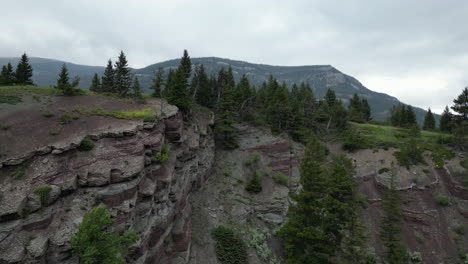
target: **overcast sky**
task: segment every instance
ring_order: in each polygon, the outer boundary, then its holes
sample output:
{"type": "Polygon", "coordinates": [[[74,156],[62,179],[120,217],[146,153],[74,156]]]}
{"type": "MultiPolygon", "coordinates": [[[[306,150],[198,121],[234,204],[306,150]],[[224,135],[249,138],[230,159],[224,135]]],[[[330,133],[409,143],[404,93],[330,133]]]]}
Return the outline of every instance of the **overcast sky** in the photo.
{"type": "Polygon", "coordinates": [[[425,108],[430,107],[436,112],[441,112],[444,106],[452,101],[468,83],[468,0],[376,0],[317,1],[309,0],[259,0],[238,0],[234,1],[212,0],[187,1],[175,0],[168,1],[142,0],[75,0],[71,1],[49,0],[23,0],[13,1],[1,0],[2,12],[0,19],[0,56],[19,56],[24,50],[31,56],[57,59],[81,64],[105,66],[107,58],[115,58],[120,50],[124,50],[131,66],[137,68],[180,56],[185,47],[192,57],[216,56],[257,63],[280,65],[303,65],[330,64],[345,73],[354,76],[370,89],[390,94],[409,104],[425,108]]]}

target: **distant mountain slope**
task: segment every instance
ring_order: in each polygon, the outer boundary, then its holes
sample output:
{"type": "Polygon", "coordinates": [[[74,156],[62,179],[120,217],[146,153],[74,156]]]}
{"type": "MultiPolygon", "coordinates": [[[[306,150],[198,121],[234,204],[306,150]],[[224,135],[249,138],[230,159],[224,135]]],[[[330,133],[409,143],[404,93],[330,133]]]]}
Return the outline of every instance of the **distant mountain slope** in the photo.
{"type": "MultiPolygon", "coordinates": [[[[90,86],[92,78],[94,73],[103,74],[105,67],[97,66],[91,66],[75,64],[67,62],[57,60],[41,58],[31,57],[30,62],[33,68],[33,78],[34,82],[38,85],[43,86],[55,85],[58,74],[63,64],[66,63],[70,74],[69,74],[71,79],[75,76],[80,76],[80,88],[87,88],[90,86]]],[[[0,66],[11,62],[15,69],[17,64],[18,64],[19,58],[5,58],[0,57],[0,66]]]]}
{"type": "MultiPolygon", "coordinates": [[[[384,120],[388,115],[388,110],[394,105],[399,103],[398,99],[384,93],[380,93],[370,90],[364,86],[356,79],[341,72],[329,65],[301,66],[276,66],[261,64],[255,64],[246,62],[214,57],[207,57],[203,58],[192,58],[192,64],[204,64],[206,71],[210,74],[216,74],[221,67],[227,68],[231,65],[236,81],[244,74],[258,87],[271,74],[281,82],[285,81],[289,87],[293,83],[308,82],[313,88],[317,98],[322,98],[328,88],[335,90],[337,96],[347,102],[355,92],[367,98],[371,106],[374,119],[379,120],[384,120]]],[[[63,63],[66,63],[69,69],[71,77],[78,75],[81,79],[80,88],[88,88],[94,73],[102,74],[105,67],[80,65],[56,60],[37,58],[31,58],[30,61],[34,70],[34,81],[39,85],[47,86],[55,84],[58,73],[63,63]]],[[[135,74],[139,77],[141,85],[145,89],[149,88],[155,71],[160,67],[167,69],[177,67],[179,63],[179,59],[174,59],[150,65],[144,68],[134,70],[135,74]]],[[[10,60],[15,68],[19,58],[0,58],[0,65],[4,65],[10,60]]],[[[425,112],[423,109],[415,107],[418,122],[422,123],[425,112]]]]}

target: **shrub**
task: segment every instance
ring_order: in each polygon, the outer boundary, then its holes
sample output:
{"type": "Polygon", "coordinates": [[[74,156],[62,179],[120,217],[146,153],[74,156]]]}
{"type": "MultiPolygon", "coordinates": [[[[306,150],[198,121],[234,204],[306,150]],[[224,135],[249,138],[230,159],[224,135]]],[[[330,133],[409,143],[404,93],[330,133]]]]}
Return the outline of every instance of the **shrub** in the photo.
{"type": "Polygon", "coordinates": [[[449,206],[450,204],[450,200],[448,196],[442,194],[438,194],[436,197],[436,201],[439,205],[444,206],[449,206]]]}
{"type": "Polygon", "coordinates": [[[49,131],[49,134],[54,136],[59,135],[60,135],[62,131],[62,127],[59,127],[55,129],[49,131]]]}
{"type": "Polygon", "coordinates": [[[74,120],[76,120],[80,117],[78,115],[70,113],[65,113],[63,114],[59,117],[59,118],[62,124],[66,124],[70,123],[74,120]]]}
{"type": "Polygon", "coordinates": [[[50,111],[46,111],[42,113],[42,116],[48,118],[52,117],[55,115],[50,111]]]}
{"type": "Polygon", "coordinates": [[[408,257],[411,263],[422,263],[422,256],[420,252],[414,251],[416,252],[408,252],[408,257]]]}
{"type": "Polygon", "coordinates": [[[288,184],[288,178],[284,173],[280,172],[276,172],[274,176],[275,181],[279,184],[285,186],[289,185],[288,184]]]}
{"type": "Polygon", "coordinates": [[[247,263],[247,251],[246,246],[242,239],[230,229],[223,226],[220,226],[212,230],[212,237],[216,240],[216,244],[215,249],[218,260],[223,264],[243,264],[247,263]]]}
{"type": "Polygon", "coordinates": [[[454,229],[455,233],[461,236],[463,236],[465,233],[466,232],[465,227],[463,224],[459,224],[461,225],[457,225],[454,229]]]}
{"type": "Polygon", "coordinates": [[[155,122],[156,118],[156,116],[151,115],[147,115],[149,116],[146,116],[143,118],[143,122],[155,122]]]}
{"type": "Polygon", "coordinates": [[[166,162],[168,160],[169,156],[169,147],[168,145],[164,145],[161,151],[156,153],[152,155],[151,160],[155,162],[161,163],[162,164],[166,162]]]}
{"type": "Polygon", "coordinates": [[[0,95],[0,103],[12,104],[13,105],[17,104],[23,101],[22,100],[20,97],[16,96],[6,96],[0,95]]]}
{"type": "Polygon", "coordinates": [[[84,215],[83,220],[78,228],[78,232],[72,235],[71,242],[72,254],[79,257],[80,263],[96,264],[101,263],[126,263],[123,257],[127,252],[129,247],[137,240],[138,236],[132,231],[128,231],[122,234],[115,232],[110,232],[109,230],[112,224],[116,220],[111,218],[110,214],[104,206],[92,208],[91,211],[84,215]]]}
{"type": "Polygon", "coordinates": [[[1,124],[0,125],[0,129],[7,130],[11,127],[11,125],[1,124]]]}
{"type": "Polygon", "coordinates": [[[11,175],[12,178],[16,179],[20,179],[24,177],[26,169],[28,165],[28,163],[24,163],[16,167],[13,171],[11,175]]]}
{"type": "Polygon", "coordinates": [[[40,197],[41,205],[46,205],[49,200],[50,196],[50,191],[51,193],[52,187],[49,185],[46,185],[39,187],[36,189],[35,189],[34,193],[40,197]]]}
{"type": "Polygon", "coordinates": [[[422,148],[418,146],[417,141],[414,137],[403,144],[399,152],[395,152],[394,154],[397,159],[399,164],[403,166],[409,167],[410,165],[414,165],[420,163],[425,163],[422,154],[423,152],[422,148]]]}
{"type": "Polygon", "coordinates": [[[465,159],[461,161],[460,160],[460,164],[463,168],[468,169],[468,158],[465,159]]]}
{"type": "Polygon", "coordinates": [[[255,171],[253,174],[252,178],[248,184],[246,185],[245,189],[250,192],[258,193],[262,191],[261,181],[259,175],[258,171],[255,171]]]}
{"type": "Polygon", "coordinates": [[[382,168],[378,170],[378,174],[382,174],[390,171],[390,169],[388,168],[382,168]]]}
{"type": "Polygon", "coordinates": [[[79,150],[82,151],[89,151],[93,149],[95,145],[93,140],[88,136],[85,136],[83,140],[81,141],[79,146],[78,147],[79,150]]]}
{"type": "Polygon", "coordinates": [[[343,143],[343,147],[342,145],[343,150],[350,151],[348,152],[353,152],[360,149],[365,149],[370,147],[370,145],[367,141],[358,130],[354,129],[349,129],[344,132],[343,138],[342,136],[343,143]]]}

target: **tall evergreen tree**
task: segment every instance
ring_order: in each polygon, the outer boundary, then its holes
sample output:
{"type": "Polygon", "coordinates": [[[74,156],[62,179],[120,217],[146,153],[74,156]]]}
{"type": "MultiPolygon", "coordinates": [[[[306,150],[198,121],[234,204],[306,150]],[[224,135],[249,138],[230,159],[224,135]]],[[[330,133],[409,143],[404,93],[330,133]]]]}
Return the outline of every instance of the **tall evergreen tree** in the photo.
{"type": "Polygon", "coordinates": [[[99,93],[102,91],[101,86],[100,80],[97,73],[95,73],[93,77],[92,82],[89,88],[89,90],[94,92],[99,93]]]}
{"type": "Polygon", "coordinates": [[[468,121],[468,88],[466,87],[465,87],[461,94],[455,99],[454,100],[454,105],[450,108],[457,113],[459,114],[455,116],[455,119],[463,121],[468,121]]]}
{"type": "Polygon", "coordinates": [[[235,115],[234,117],[235,110],[234,93],[234,89],[229,85],[223,86],[221,91],[222,95],[220,99],[219,106],[218,110],[216,114],[215,127],[215,135],[217,139],[222,145],[225,149],[234,149],[238,147],[237,136],[237,129],[233,125],[235,121],[235,115]]]}
{"type": "Polygon", "coordinates": [[[385,259],[389,264],[402,264],[407,263],[407,253],[402,241],[401,234],[401,227],[402,223],[400,205],[400,200],[398,192],[395,185],[395,177],[394,172],[391,172],[390,185],[385,192],[382,206],[384,213],[381,223],[381,229],[380,236],[386,248],[385,259]]]}
{"type": "Polygon", "coordinates": [[[29,62],[29,58],[27,57],[26,53],[24,53],[21,58],[17,66],[15,74],[15,80],[16,84],[23,85],[32,85],[34,84],[32,80],[33,72],[33,70],[29,62]]]}
{"type": "Polygon", "coordinates": [[[132,84],[132,78],[130,69],[128,66],[128,62],[125,55],[123,51],[121,51],[121,52],[116,63],[115,64],[115,69],[114,82],[115,92],[121,97],[125,97],[127,96],[132,84]]]}
{"type": "Polygon", "coordinates": [[[142,98],[141,89],[141,87],[137,76],[135,76],[134,79],[132,87],[132,97],[137,98],[142,98]]]}
{"type": "Polygon", "coordinates": [[[162,96],[162,89],[164,85],[164,68],[160,67],[159,66],[158,71],[155,72],[155,78],[152,79],[152,85],[150,89],[152,89],[153,90],[152,97],[159,98],[163,97],[162,96]]]}
{"type": "Polygon", "coordinates": [[[12,66],[10,62],[9,61],[7,65],[2,67],[2,70],[0,76],[0,85],[13,85],[15,82],[15,78],[12,66]]]}
{"type": "Polygon", "coordinates": [[[412,107],[413,106],[407,105],[406,108],[406,115],[407,127],[411,127],[412,126],[417,125],[416,115],[412,107]]]}
{"type": "Polygon", "coordinates": [[[327,89],[326,96],[325,94],[325,99],[328,104],[328,106],[332,107],[335,104],[336,100],[336,96],[335,92],[331,89],[327,89]]]}
{"type": "Polygon", "coordinates": [[[172,76],[168,77],[167,92],[167,99],[169,103],[174,105],[181,109],[181,111],[186,113],[189,110],[191,101],[190,99],[187,80],[184,68],[180,65],[176,71],[172,73],[172,76]]]}
{"type": "Polygon", "coordinates": [[[372,119],[372,115],[370,106],[367,100],[368,99],[362,98],[361,103],[361,112],[362,112],[364,117],[364,121],[367,122],[371,120],[372,119]]]}
{"type": "Polygon", "coordinates": [[[108,92],[108,93],[112,92],[117,93],[114,89],[114,76],[115,74],[112,61],[109,58],[106,68],[102,77],[102,83],[101,81],[102,87],[102,92],[108,92]]]}
{"type": "Polygon", "coordinates": [[[324,169],[322,164],[325,160],[327,149],[319,143],[316,137],[312,136],[306,148],[300,167],[300,181],[302,188],[299,193],[291,196],[297,202],[290,207],[288,212],[289,220],[281,227],[280,232],[288,258],[286,263],[302,264],[317,263],[334,263],[333,258],[342,241],[345,224],[348,220],[351,209],[350,202],[353,196],[352,164],[350,160],[340,156],[333,158],[329,169],[324,169]]]}
{"type": "Polygon", "coordinates": [[[184,72],[186,80],[187,79],[189,79],[191,74],[192,69],[191,68],[192,64],[189,56],[187,50],[184,49],[183,56],[181,59],[179,68],[180,67],[181,67],[183,72],[184,72]]]}
{"type": "Polygon", "coordinates": [[[59,78],[57,79],[57,83],[55,87],[56,88],[60,90],[63,94],[67,96],[71,96],[75,94],[75,88],[78,86],[79,82],[79,78],[75,78],[71,84],[70,82],[68,70],[65,63],[64,65],[63,63],[61,70],[59,74],[59,78]]]}
{"type": "Polygon", "coordinates": [[[195,67],[195,70],[190,87],[190,94],[192,97],[192,101],[198,104],[203,105],[207,107],[212,107],[212,99],[213,101],[210,83],[209,79],[205,71],[203,63],[195,67]]]}
{"type": "Polygon", "coordinates": [[[435,124],[435,119],[430,108],[429,108],[425,116],[423,125],[423,129],[426,130],[434,130],[436,125],[435,124]]]}
{"type": "Polygon", "coordinates": [[[451,132],[453,127],[453,116],[448,107],[447,105],[443,112],[441,118],[440,117],[439,127],[442,132],[451,132]]]}

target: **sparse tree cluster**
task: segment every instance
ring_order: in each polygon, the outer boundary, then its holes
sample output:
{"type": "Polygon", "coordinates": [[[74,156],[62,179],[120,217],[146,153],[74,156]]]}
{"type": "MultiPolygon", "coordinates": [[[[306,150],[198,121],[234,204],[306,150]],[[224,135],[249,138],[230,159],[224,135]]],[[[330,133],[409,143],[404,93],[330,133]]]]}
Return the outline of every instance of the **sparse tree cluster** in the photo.
{"type": "Polygon", "coordinates": [[[6,65],[2,66],[2,69],[0,75],[0,85],[34,85],[33,80],[32,82],[33,70],[31,64],[29,63],[29,59],[25,52],[21,57],[19,62],[16,68],[15,72],[10,62],[6,65]]]}
{"type": "Polygon", "coordinates": [[[70,96],[74,95],[77,93],[76,88],[79,84],[80,79],[78,78],[80,77],[75,77],[73,81],[70,83],[69,75],[68,70],[65,64],[63,64],[61,70],[59,74],[59,78],[57,79],[57,83],[55,87],[56,89],[60,90],[63,95],[70,96]]]}
{"type": "Polygon", "coordinates": [[[413,109],[410,105],[406,105],[400,104],[397,106],[393,106],[390,110],[390,116],[389,121],[391,125],[399,127],[408,128],[412,127],[413,126],[417,126],[416,114],[415,113],[413,109]]]}
{"type": "Polygon", "coordinates": [[[350,121],[358,122],[359,123],[363,123],[367,122],[371,120],[371,109],[367,99],[363,98],[361,98],[355,93],[349,102],[349,106],[348,108],[350,121]]]}

